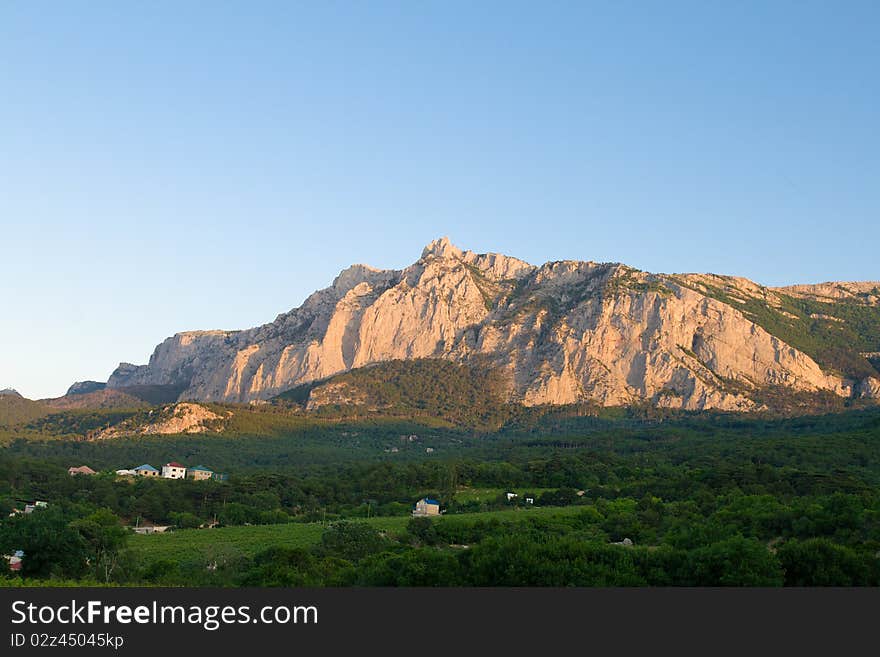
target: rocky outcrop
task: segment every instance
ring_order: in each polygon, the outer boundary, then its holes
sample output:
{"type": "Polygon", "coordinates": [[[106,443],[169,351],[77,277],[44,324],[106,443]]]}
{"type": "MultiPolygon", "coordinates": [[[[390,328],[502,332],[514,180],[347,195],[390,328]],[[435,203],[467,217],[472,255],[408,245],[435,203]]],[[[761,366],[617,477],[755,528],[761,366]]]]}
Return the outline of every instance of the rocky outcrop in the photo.
{"type": "MultiPolygon", "coordinates": [[[[240,331],[203,331],[180,333],[160,343],[146,366],[120,365],[107,382],[110,389],[131,386],[180,386],[180,399],[243,402],[266,399],[292,387],[373,363],[397,359],[438,358],[464,362],[477,360],[504,371],[510,383],[510,398],[530,405],[570,403],[589,399],[610,406],[645,401],[674,408],[747,410],[755,407],[752,392],[772,385],[798,391],[829,391],[842,396],[872,396],[872,385],[821,368],[811,357],[772,334],[748,315],[743,306],[755,298],[784,314],[781,293],[741,278],[706,275],[654,275],[619,264],[572,261],[551,262],[538,267],[512,257],[461,250],[444,238],[428,245],[417,262],[403,270],[380,270],[357,264],[340,273],[331,286],[312,294],[301,306],[258,328],[240,331]]],[[[850,293],[870,302],[872,284],[844,284],[850,293]]],[[[826,294],[826,288],[795,291],[799,294],[826,294]]]]}
{"type": "Polygon", "coordinates": [[[867,399],[880,400],[880,378],[869,377],[859,382],[856,392],[858,397],[867,399]]]}
{"type": "Polygon", "coordinates": [[[102,390],[106,387],[106,383],[94,381],[79,381],[72,384],[67,391],[65,395],[78,395],[91,393],[102,390]]]}
{"type": "Polygon", "coordinates": [[[880,281],[865,281],[863,282],[831,282],[809,285],[796,285],[778,288],[776,290],[798,297],[812,299],[825,302],[834,302],[843,300],[854,301],[865,305],[880,306],[880,281]]]}
{"type": "Polygon", "coordinates": [[[178,403],[161,409],[149,411],[148,419],[144,422],[140,417],[131,418],[111,427],[96,432],[88,437],[95,440],[110,439],[124,436],[189,434],[221,431],[226,420],[233,415],[229,410],[223,415],[213,412],[201,405],[192,403],[178,403]]]}

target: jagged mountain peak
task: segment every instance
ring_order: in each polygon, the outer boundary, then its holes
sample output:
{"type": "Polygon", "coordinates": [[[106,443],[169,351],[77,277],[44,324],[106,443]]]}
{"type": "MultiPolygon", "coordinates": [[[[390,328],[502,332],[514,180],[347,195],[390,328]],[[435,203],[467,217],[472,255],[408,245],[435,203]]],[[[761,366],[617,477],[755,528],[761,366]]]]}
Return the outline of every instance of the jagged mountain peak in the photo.
{"type": "Polygon", "coordinates": [[[349,291],[362,283],[375,284],[378,282],[384,282],[400,273],[394,270],[384,270],[375,268],[365,264],[354,264],[340,272],[334,280],[331,287],[340,294],[344,295],[349,291]]]}
{"type": "Polygon", "coordinates": [[[425,258],[432,255],[443,258],[462,258],[464,251],[453,244],[447,236],[443,236],[430,242],[429,244],[425,246],[422,252],[421,258],[425,258]]]}
{"type": "Polygon", "coordinates": [[[436,259],[451,266],[462,265],[474,268],[477,272],[494,280],[512,279],[519,278],[536,270],[536,266],[515,257],[493,252],[479,253],[457,247],[445,236],[430,242],[423,250],[420,260],[414,266],[436,259]]]}

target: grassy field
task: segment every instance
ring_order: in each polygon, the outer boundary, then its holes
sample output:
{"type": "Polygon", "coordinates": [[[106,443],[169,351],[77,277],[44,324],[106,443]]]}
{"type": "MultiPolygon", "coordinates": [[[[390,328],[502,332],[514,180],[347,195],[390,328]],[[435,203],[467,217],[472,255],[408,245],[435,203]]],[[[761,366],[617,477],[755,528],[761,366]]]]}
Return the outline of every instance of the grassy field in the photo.
{"type": "MultiPolygon", "coordinates": [[[[137,559],[144,563],[166,560],[180,562],[238,554],[251,555],[274,546],[306,548],[318,543],[325,528],[320,522],[310,523],[293,523],[270,525],[238,526],[210,529],[179,530],[168,534],[134,535],[130,537],[130,545],[137,559]]],[[[452,515],[438,518],[434,522],[496,520],[512,520],[528,517],[569,515],[584,511],[582,506],[516,509],[452,515]]],[[[403,534],[410,518],[406,516],[358,518],[352,520],[359,522],[365,522],[391,535],[403,534]]]]}

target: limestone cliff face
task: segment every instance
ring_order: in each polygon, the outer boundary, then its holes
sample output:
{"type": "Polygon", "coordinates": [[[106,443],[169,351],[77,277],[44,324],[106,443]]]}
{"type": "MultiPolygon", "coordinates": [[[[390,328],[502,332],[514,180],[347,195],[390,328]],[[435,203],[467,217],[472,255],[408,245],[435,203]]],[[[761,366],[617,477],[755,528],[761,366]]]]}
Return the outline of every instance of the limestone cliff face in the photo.
{"type": "MultiPolygon", "coordinates": [[[[750,393],[767,386],[784,386],[796,391],[826,390],[842,396],[878,397],[875,382],[850,380],[822,369],[813,359],[765,331],[732,302],[719,300],[708,292],[722,286],[732,298],[773,300],[774,291],[743,279],[705,275],[653,275],[618,264],[564,261],[536,267],[512,257],[459,250],[444,238],[428,245],[417,262],[403,270],[379,270],[357,264],[339,274],[330,287],[314,293],[298,308],[277,317],[273,323],[243,331],[206,331],[179,333],[160,344],[146,366],[120,365],[107,382],[110,388],[137,385],[173,385],[185,387],[179,399],[244,402],[268,398],[297,385],[379,361],[395,359],[440,358],[466,362],[478,358],[509,373],[511,399],[531,405],[595,400],[607,406],[648,400],[659,405],[679,408],[747,410],[755,406],[750,393]]],[[[849,284],[851,293],[872,295],[877,284],[849,284]]],[[[797,294],[827,294],[828,289],[804,285],[797,294]]]]}

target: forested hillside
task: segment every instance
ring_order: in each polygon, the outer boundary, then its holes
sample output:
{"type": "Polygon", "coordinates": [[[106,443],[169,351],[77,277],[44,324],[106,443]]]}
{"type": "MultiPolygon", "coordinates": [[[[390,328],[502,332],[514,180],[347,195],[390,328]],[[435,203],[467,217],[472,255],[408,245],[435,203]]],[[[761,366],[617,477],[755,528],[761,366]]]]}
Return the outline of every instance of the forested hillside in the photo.
{"type": "Polygon", "coordinates": [[[476,435],[455,428],[402,422],[338,422],[300,427],[289,435],[244,438],[164,437],[93,442],[16,440],[0,452],[0,550],[30,553],[21,577],[2,580],[7,585],[50,583],[69,580],[124,584],[237,585],[880,585],[880,410],[831,415],[760,420],[735,414],[676,417],[542,417],[540,426],[476,435]],[[117,476],[113,470],[147,461],[159,465],[171,459],[207,465],[230,474],[228,481],[183,481],[117,476]],[[408,520],[414,502],[425,495],[441,501],[442,518],[408,520]],[[173,534],[135,536],[122,527],[147,523],[172,526],[173,534]],[[69,476],[66,467],[90,463],[100,474],[69,476]],[[48,502],[47,508],[7,517],[35,499],[48,502]],[[98,539],[115,547],[90,559],[98,539]],[[96,559],[108,568],[95,570],[96,559]]]}

